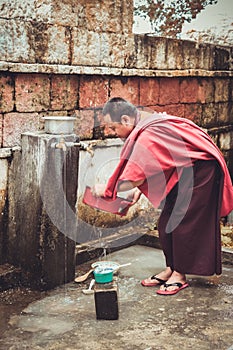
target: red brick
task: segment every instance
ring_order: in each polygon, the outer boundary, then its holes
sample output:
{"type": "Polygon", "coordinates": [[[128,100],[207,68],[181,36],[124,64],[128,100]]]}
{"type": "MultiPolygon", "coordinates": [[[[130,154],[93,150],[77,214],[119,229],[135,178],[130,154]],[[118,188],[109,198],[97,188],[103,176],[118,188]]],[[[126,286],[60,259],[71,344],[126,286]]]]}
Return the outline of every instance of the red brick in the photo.
{"type": "Polygon", "coordinates": [[[78,91],[79,85],[78,76],[56,75],[51,77],[51,109],[54,110],[71,110],[77,108],[78,91]]]}
{"type": "Polygon", "coordinates": [[[159,99],[159,80],[155,78],[144,78],[140,79],[140,97],[139,104],[145,106],[149,106],[157,104],[159,99]]]}
{"type": "MultiPolygon", "coordinates": [[[[165,111],[166,106],[154,105],[156,106],[151,106],[149,107],[157,113],[166,113],[166,109],[165,111]]],[[[145,110],[147,111],[146,108],[145,110]]]]}
{"type": "Polygon", "coordinates": [[[214,102],[214,84],[213,79],[201,79],[199,82],[198,91],[198,95],[197,93],[198,98],[197,101],[201,103],[205,103],[214,102]]]}
{"type": "Polygon", "coordinates": [[[118,79],[115,78],[110,81],[110,97],[121,97],[127,100],[133,104],[135,105],[139,105],[139,87],[138,78],[123,77],[118,79]]]}
{"type": "Polygon", "coordinates": [[[159,113],[165,113],[172,116],[184,117],[184,108],[185,108],[183,104],[173,104],[175,105],[170,105],[160,106],[158,105],[149,107],[152,109],[156,112],[159,113]]]}
{"type": "Polygon", "coordinates": [[[82,139],[86,139],[85,138],[89,139],[93,137],[94,119],[94,111],[92,110],[76,110],[75,112],[77,119],[75,122],[74,129],[74,133],[82,139]]]}
{"type": "Polygon", "coordinates": [[[16,78],[15,82],[16,100],[16,110],[19,112],[24,112],[43,111],[49,109],[50,97],[50,81],[48,75],[38,74],[19,74],[16,78]]]}
{"type": "Polygon", "coordinates": [[[196,103],[197,104],[189,104],[185,105],[184,110],[184,117],[191,120],[199,125],[201,124],[202,120],[202,107],[201,105],[196,103]]]}
{"type": "Polygon", "coordinates": [[[80,83],[79,98],[79,104],[80,108],[101,107],[107,101],[108,97],[108,81],[101,77],[91,77],[83,76],[85,77],[81,77],[80,83]]]}
{"type": "Polygon", "coordinates": [[[193,103],[197,102],[202,103],[206,103],[213,102],[214,100],[214,89],[213,80],[211,79],[202,79],[198,81],[196,78],[190,78],[182,81],[180,85],[180,96],[181,102],[188,103],[193,103]]]}
{"type": "Polygon", "coordinates": [[[160,80],[160,87],[159,100],[159,104],[164,105],[170,104],[179,103],[180,99],[179,94],[179,79],[175,78],[164,78],[160,80]]]}
{"type": "Polygon", "coordinates": [[[0,111],[1,113],[5,112],[9,112],[13,110],[14,106],[14,90],[13,81],[11,77],[10,76],[6,76],[2,75],[4,76],[0,76],[0,111]]]}
{"type": "Polygon", "coordinates": [[[198,102],[199,98],[198,97],[198,92],[199,88],[198,81],[196,78],[189,78],[184,80],[183,80],[180,85],[180,101],[186,103],[193,103],[198,102]]]}
{"type": "Polygon", "coordinates": [[[183,104],[177,104],[175,105],[167,105],[163,107],[165,108],[163,108],[166,113],[173,116],[184,117],[184,112],[185,114],[184,110],[185,108],[183,104]]]}
{"type": "Polygon", "coordinates": [[[152,113],[157,110],[155,109],[159,106],[155,105],[150,105],[152,106],[140,107],[138,108],[140,112],[141,110],[147,112],[152,113]]]}
{"type": "Polygon", "coordinates": [[[22,144],[21,143],[21,134],[28,131],[37,131],[39,128],[39,115],[36,113],[8,113],[4,115],[3,122],[3,147],[11,147],[22,144]]]}

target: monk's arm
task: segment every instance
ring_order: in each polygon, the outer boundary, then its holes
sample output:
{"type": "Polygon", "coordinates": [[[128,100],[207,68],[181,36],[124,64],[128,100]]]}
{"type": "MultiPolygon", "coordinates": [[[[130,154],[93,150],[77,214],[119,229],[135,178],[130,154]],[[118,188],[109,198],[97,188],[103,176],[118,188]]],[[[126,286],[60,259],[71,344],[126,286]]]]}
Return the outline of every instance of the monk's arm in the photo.
{"type": "MultiPolygon", "coordinates": [[[[129,191],[136,187],[141,185],[143,182],[143,180],[139,180],[141,181],[124,181],[120,182],[117,188],[117,192],[120,192],[129,191]]],[[[106,185],[102,184],[96,184],[92,187],[91,191],[93,195],[99,197],[104,195],[106,189],[106,185]]],[[[138,196],[137,196],[139,199],[140,191],[141,190],[138,190],[138,196]]],[[[135,194],[136,196],[136,193],[135,194]]]]}
{"type": "Polygon", "coordinates": [[[135,204],[139,199],[141,195],[141,191],[136,187],[139,186],[144,182],[142,181],[133,181],[135,182],[127,181],[123,181],[125,182],[121,182],[118,186],[118,192],[121,192],[128,191],[128,195],[127,199],[132,203],[130,204],[135,204]]]}
{"type": "Polygon", "coordinates": [[[140,180],[138,181],[124,181],[120,182],[117,188],[117,192],[122,192],[131,190],[136,187],[140,186],[144,181],[145,180],[140,180]]]}

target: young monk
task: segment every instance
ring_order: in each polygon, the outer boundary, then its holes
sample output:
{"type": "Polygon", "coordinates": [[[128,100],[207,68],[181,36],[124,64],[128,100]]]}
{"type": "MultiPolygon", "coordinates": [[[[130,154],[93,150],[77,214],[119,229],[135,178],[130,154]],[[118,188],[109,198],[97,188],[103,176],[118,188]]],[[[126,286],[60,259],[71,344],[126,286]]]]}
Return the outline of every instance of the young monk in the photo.
{"type": "Polygon", "coordinates": [[[165,270],[142,281],[142,286],[160,286],[156,293],[163,295],[172,295],[187,287],[186,274],[209,276],[214,274],[221,275],[221,247],[220,218],[229,214],[233,208],[233,189],[231,179],[223,157],[220,151],[205,132],[191,121],[186,119],[157,113],[139,112],[136,107],[124,99],[116,97],[109,100],[103,108],[104,123],[119,137],[125,140],[118,165],[106,185],[96,184],[92,189],[93,195],[115,199],[117,192],[134,189],[133,204],[137,201],[142,193],[148,198],[155,207],[161,206],[162,210],[158,223],[159,236],[166,262],[165,270]]]}

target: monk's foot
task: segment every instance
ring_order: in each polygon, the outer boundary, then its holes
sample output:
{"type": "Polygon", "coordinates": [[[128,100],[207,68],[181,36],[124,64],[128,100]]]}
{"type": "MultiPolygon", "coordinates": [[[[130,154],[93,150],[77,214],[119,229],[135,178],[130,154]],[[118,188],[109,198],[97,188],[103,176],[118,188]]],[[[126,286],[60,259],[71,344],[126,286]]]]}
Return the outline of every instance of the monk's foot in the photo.
{"type": "Polygon", "coordinates": [[[178,285],[180,284],[185,286],[187,284],[186,279],[186,278],[185,274],[182,274],[174,270],[166,282],[166,284],[161,285],[160,290],[165,291],[171,292],[179,289],[180,287],[175,284],[177,283],[178,285]],[[172,285],[173,284],[175,285],[172,285]]]}
{"type": "Polygon", "coordinates": [[[149,287],[162,285],[170,278],[172,274],[172,269],[171,271],[170,267],[167,267],[166,269],[158,274],[152,276],[141,281],[141,284],[144,286],[149,287]]]}

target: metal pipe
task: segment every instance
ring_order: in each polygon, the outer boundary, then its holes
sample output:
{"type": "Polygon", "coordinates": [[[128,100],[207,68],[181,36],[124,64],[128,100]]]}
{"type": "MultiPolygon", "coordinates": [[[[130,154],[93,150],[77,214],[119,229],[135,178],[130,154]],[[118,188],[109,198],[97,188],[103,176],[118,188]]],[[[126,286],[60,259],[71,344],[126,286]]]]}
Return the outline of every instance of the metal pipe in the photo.
{"type": "Polygon", "coordinates": [[[81,141],[77,142],[72,142],[68,141],[66,142],[64,138],[65,137],[61,137],[59,141],[57,142],[52,143],[51,146],[53,148],[62,149],[64,152],[67,151],[67,148],[72,147],[80,147],[80,150],[82,150],[86,151],[91,154],[92,158],[94,154],[92,147],[92,145],[81,141]]]}

